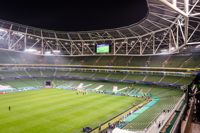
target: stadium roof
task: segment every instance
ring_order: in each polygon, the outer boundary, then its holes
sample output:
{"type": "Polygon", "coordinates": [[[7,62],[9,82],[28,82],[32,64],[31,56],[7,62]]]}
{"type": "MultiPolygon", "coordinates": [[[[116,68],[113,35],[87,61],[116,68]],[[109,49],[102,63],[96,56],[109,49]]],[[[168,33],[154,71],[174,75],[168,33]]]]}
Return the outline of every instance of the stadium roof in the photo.
{"type": "Polygon", "coordinates": [[[94,31],[89,31],[69,32],[63,32],[40,29],[28,26],[17,24],[10,22],[5,21],[1,20],[1,26],[4,28],[10,29],[10,28],[15,31],[26,32],[29,34],[37,36],[41,36],[45,37],[54,38],[57,36],[57,38],[69,40],[79,40],[108,39],[114,39],[127,37],[140,36],[146,34],[150,32],[169,27],[171,23],[173,23],[176,18],[178,14],[178,13],[163,5],[162,5],[154,0],[148,0],[148,8],[149,10],[147,15],[144,19],[137,23],[125,27],[121,27],[113,29],[106,29],[94,31]],[[12,24],[12,29],[11,27],[12,24]]]}
{"type": "Polygon", "coordinates": [[[1,31],[6,30],[8,31],[1,34],[2,38],[6,38],[9,42],[8,49],[12,49],[20,51],[26,48],[32,48],[37,45],[36,49],[41,49],[41,55],[47,50],[60,50],[64,51],[64,55],[95,55],[95,49],[94,45],[98,43],[110,43],[114,45],[111,54],[116,55],[149,55],[162,54],[162,50],[167,49],[167,53],[171,53],[178,52],[180,48],[182,48],[189,44],[199,44],[198,36],[200,31],[199,26],[199,10],[200,4],[199,0],[147,0],[148,6],[148,13],[146,17],[138,23],[123,27],[116,28],[112,29],[107,29],[92,31],[66,32],[48,30],[31,27],[1,20],[0,23],[1,31]],[[19,45],[24,42],[24,47],[19,45]],[[13,40],[9,40],[9,39],[13,38],[13,40]]]}

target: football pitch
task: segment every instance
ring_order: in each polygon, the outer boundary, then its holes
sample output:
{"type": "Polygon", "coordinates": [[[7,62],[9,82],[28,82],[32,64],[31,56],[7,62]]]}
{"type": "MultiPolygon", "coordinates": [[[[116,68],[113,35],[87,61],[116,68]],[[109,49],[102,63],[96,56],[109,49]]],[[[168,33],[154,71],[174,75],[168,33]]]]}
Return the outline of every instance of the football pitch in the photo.
{"type": "Polygon", "coordinates": [[[54,89],[40,89],[42,90],[13,93],[2,95],[0,95],[0,133],[80,133],[82,130],[82,128],[88,126],[93,128],[121,113],[134,105],[138,104],[144,101],[144,99],[124,96],[116,96],[101,94],[90,93],[86,95],[81,94],[77,95],[75,91],[68,90],[54,89]],[[9,106],[11,107],[9,112],[9,106]]]}

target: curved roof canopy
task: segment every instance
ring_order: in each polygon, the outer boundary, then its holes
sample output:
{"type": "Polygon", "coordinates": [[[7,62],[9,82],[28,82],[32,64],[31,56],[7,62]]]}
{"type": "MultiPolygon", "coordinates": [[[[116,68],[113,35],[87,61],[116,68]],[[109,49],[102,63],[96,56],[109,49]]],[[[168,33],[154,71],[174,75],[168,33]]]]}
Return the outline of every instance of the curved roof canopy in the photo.
{"type": "Polygon", "coordinates": [[[191,0],[193,1],[185,0],[147,0],[148,6],[148,13],[146,17],[138,23],[123,27],[112,29],[108,29],[93,31],[65,32],[56,31],[41,29],[36,28],[18,24],[1,20],[0,23],[1,31],[1,38],[3,38],[7,45],[1,48],[5,48],[18,51],[22,51],[28,48],[35,48],[39,50],[42,55],[47,51],[59,50],[63,51],[63,55],[96,55],[95,50],[95,44],[102,43],[109,43],[113,45],[112,49],[110,54],[115,55],[149,55],[162,54],[162,50],[163,51],[167,49],[167,53],[172,53],[177,52],[186,45],[193,42],[199,42],[194,37],[199,34],[199,10],[200,4],[199,0],[191,0]]]}
{"type": "Polygon", "coordinates": [[[175,20],[178,14],[174,11],[170,9],[165,7],[165,6],[160,4],[154,0],[148,0],[148,8],[149,10],[147,16],[142,20],[139,23],[127,26],[114,29],[109,29],[94,31],[90,31],[70,32],[63,32],[40,29],[23,25],[17,24],[10,22],[5,21],[1,21],[1,27],[15,31],[23,32],[29,34],[37,36],[41,36],[45,37],[54,38],[56,37],[61,39],[76,40],[83,40],[104,39],[114,39],[128,37],[138,36],[146,34],[150,32],[169,27],[171,23],[175,20]]]}

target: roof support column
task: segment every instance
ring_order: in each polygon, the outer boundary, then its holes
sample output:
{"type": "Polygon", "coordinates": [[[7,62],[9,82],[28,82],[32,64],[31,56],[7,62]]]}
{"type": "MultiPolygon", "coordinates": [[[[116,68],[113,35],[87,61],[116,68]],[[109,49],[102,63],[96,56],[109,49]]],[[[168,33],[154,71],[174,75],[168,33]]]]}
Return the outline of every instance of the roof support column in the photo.
{"type": "Polygon", "coordinates": [[[44,55],[44,41],[42,29],[41,31],[41,54],[44,55]]]}
{"type": "Polygon", "coordinates": [[[177,4],[177,0],[173,0],[173,4],[176,8],[177,4]]]}
{"type": "MultiPolygon", "coordinates": [[[[189,19],[189,17],[188,16],[184,16],[185,20],[185,34],[184,32],[185,36],[184,34],[185,38],[184,45],[187,45],[188,35],[189,19]]],[[[187,15],[188,13],[189,15],[189,0],[184,0],[185,11],[187,15]]]]}
{"type": "MultiPolygon", "coordinates": [[[[158,0],[167,6],[171,8],[182,15],[186,17],[188,17],[188,14],[177,7],[177,4],[176,4],[177,2],[178,1],[174,0],[173,1],[173,3],[170,3],[169,1],[165,0],[158,0]],[[175,4],[174,1],[175,2],[176,2],[175,4]]],[[[184,1],[188,1],[190,0],[186,0],[184,1]]]]}

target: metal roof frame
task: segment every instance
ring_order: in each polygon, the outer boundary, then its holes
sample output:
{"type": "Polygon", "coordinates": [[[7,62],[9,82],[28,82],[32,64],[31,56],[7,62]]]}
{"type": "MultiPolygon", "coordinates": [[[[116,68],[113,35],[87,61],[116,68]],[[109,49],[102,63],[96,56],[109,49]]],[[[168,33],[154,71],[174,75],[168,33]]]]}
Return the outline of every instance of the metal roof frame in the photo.
{"type": "Polygon", "coordinates": [[[107,43],[112,44],[112,49],[110,55],[122,55],[139,56],[152,55],[169,54],[178,53],[180,49],[189,45],[196,45],[200,44],[200,40],[197,38],[200,34],[200,9],[200,0],[147,0],[148,8],[148,12],[145,18],[138,23],[127,26],[112,29],[108,29],[92,31],[65,32],[48,30],[36,28],[2,20],[0,20],[0,43],[4,43],[0,48],[3,48],[11,50],[22,51],[22,52],[26,49],[34,48],[38,50],[40,54],[44,55],[46,51],[50,51],[54,54],[52,51],[56,50],[60,50],[63,52],[59,55],[72,56],[97,55],[95,51],[95,45],[99,43],[107,43]]]}

